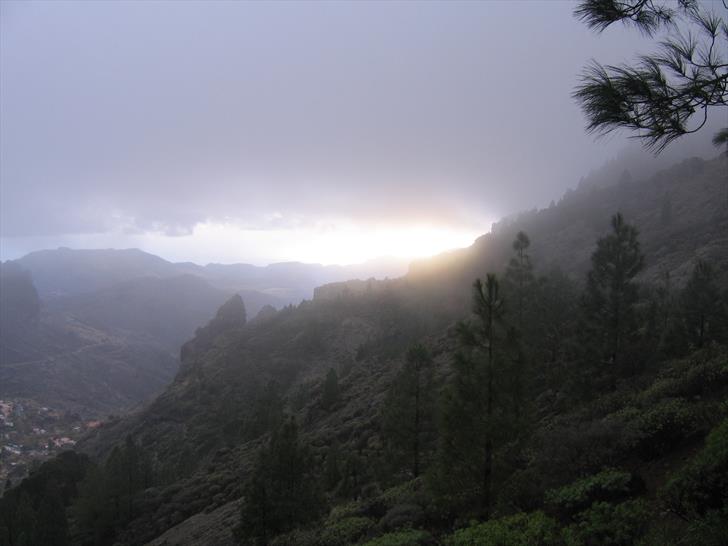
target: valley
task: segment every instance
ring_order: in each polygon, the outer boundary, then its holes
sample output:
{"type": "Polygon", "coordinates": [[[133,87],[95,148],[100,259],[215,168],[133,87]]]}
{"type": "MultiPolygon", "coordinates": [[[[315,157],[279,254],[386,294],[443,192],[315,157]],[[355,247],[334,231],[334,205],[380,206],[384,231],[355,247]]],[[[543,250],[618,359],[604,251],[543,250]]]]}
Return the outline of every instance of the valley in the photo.
{"type": "Polygon", "coordinates": [[[261,1],[0,0],[0,546],[728,546],[728,0],[261,1]]]}
{"type": "MultiPolygon", "coordinates": [[[[663,305],[657,289],[665,271],[670,273],[673,306],[683,301],[698,259],[711,264],[725,264],[728,218],[723,207],[725,159],[691,160],[644,180],[571,192],[553,207],[503,220],[471,247],[414,264],[407,275],[396,279],[332,283],[316,289],[313,299],[247,320],[241,299],[232,298],[182,347],[180,368],[171,384],[147,405],[130,414],[85,431],[73,448],[98,465],[101,481],[121,452],[142,459],[147,477],[130,495],[137,506],[114,531],[115,544],[233,544],[244,523],[251,484],[262,471],[259,454],[273,443],[282,419],[294,419],[309,455],[323,508],[311,526],[282,527],[274,544],[375,544],[401,535],[405,545],[440,540],[459,545],[436,502],[459,502],[438,492],[437,463],[442,444],[423,439],[422,463],[428,470],[424,476],[412,475],[383,422],[408,349],[419,343],[430,356],[435,391],[442,397],[460,376],[461,319],[468,316],[473,279],[484,271],[514,269],[512,240],[518,232],[535,233],[527,251],[542,284],[527,303],[529,311],[529,344],[522,349],[532,359],[522,387],[530,393],[521,417],[497,452],[497,492],[494,504],[500,519],[461,531],[464,545],[473,533],[491,533],[489,525],[505,525],[509,533],[520,533],[518,525],[547,525],[550,533],[581,533],[560,515],[555,493],[567,495],[568,484],[579,479],[607,480],[601,469],[618,469],[615,479],[642,484],[615,494],[623,509],[639,510],[655,537],[666,527],[681,533],[695,532],[671,516],[658,516],[651,496],[661,497],[665,482],[698,454],[706,435],[725,415],[726,355],[719,321],[713,327],[714,341],[701,349],[689,344],[682,329],[667,334],[668,323],[648,322],[635,341],[631,360],[614,379],[579,349],[579,294],[595,240],[607,229],[596,212],[623,209],[639,230],[645,265],[638,278],[643,287],[640,320],[649,321],[654,306],[663,305]],[[669,224],[660,214],[665,195],[683,195],[669,224]],[[660,419],[670,423],[662,436],[660,419]]],[[[471,490],[467,473],[460,482],[450,467],[444,486],[471,490]]],[[[726,286],[725,268],[715,266],[717,294],[726,286]]],[[[451,508],[469,514],[473,503],[451,508]]],[[[629,527],[629,533],[645,533],[645,527],[629,527]]],[[[499,383],[502,394],[512,392],[506,383],[499,383]]],[[[467,424],[467,413],[457,419],[467,424]]]]}
{"type": "MultiPolygon", "coordinates": [[[[357,268],[325,268],[315,265],[289,264],[284,267],[257,268],[249,265],[210,266],[211,273],[193,264],[174,264],[140,251],[74,251],[59,248],[2,264],[2,327],[0,331],[0,399],[20,411],[1,432],[0,478],[19,480],[33,467],[78,439],[88,428],[87,423],[106,423],[144,406],[167,386],[178,371],[180,346],[213,316],[218,307],[234,292],[243,295],[247,312],[254,316],[262,309],[273,309],[297,302],[295,298],[312,294],[316,278],[347,279],[357,268]],[[47,427],[48,415],[53,415],[53,427],[47,427]],[[59,437],[70,440],[57,446],[59,437]]],[[[359,272],[371,267],[364,263],[359,272]]]]}

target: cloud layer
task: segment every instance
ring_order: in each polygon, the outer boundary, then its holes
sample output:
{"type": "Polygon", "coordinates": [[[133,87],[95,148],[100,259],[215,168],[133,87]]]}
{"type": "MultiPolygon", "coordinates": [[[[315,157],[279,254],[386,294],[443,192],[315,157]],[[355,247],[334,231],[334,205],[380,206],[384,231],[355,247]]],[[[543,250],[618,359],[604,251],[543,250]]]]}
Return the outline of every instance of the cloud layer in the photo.
{"type": "Polygon", "coordinates": [[[496,3],[354,3],[41,2],[29,4],[2,2],[0,121],[1,230],[3,238],[101,233],[185,235],[201,223],[231,223],[249,230],[284,229],[340,220],[361,223],[431,223],[466,229],[484,229],[497,215],[547,202],[620,147],[622,139],[599,143],[584,135],[582,116],[570,97],[579,70],[592,56],[611,63],[627,60],[646,43],[633,33],[615,30],[596,37],[573,19],[568,2],[496,3]]]}

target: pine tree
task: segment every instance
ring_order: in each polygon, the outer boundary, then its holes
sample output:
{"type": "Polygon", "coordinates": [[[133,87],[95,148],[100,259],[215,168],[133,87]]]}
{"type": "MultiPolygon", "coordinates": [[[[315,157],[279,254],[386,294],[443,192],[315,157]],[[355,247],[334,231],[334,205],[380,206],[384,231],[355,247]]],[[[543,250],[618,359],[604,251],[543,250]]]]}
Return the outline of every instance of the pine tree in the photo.
{"type": "Polygon", "coordinates": [[[328,372],[324,383],[321,403],[324,409],[331,410],[338,401],[339,397],[339,392],[338,375],[335,369],[330,368],[328,372]]]}
{"type": "Polygon", "coordinates": [[[644,318],[645,326],[645,335],[648,358],[656,360],[665,356],[676,355],[681,352],[679,347],[684,338],[681,332],[676,315],[676,299],[673,293],[671,276],[668,270],[661,274],[659,282],[654,285],[649,292],[649,300],[644,318]]]}
{"type": "Polygon", "coordinates": [[[65,546],[69,544],[68,539],[68,525],[65,508],[59,488],[54,481],[49,481],[46,487],[46,490],[39,506],[39,513],[37,533],[38,544],[46,546],[65,546]]]}
{"type": "Polygon", "coordinates": [[[139,491],[151,485],[150,472],[148,466],[148,461],[143,455],[139,447],[130,436],[127,436],[123,445],[115,447],[105,464],[104,470],[108,497],[115,515],[116,526],[121,526],[131,520],[137,515],[136,496],[139,491]]]}
{"type": "Polygon", "coordinates": [[[597,351],[595,356],[611,366],[610,374],[613,387],[616,380],[616,374],[623,361],[637,330],[635,308],[638,301],[638,287],[634,280],[635,276],[643,269],[644,260],[638,239],[638,232],[636,228],[624,222],[622,215],[618,213],[611,219],[612,233],[597,240],[597,248],[591,257],[592,267],[588,274],[586,290],[583,301],[588,338],[585,342],[597,351]]]}
{"type": "Polygon", "coordinates": [[[507,291],[511,297],[509,297],[509,304],[512,300],[512,306],[516,312],[516,323],[519,333],[523,334],[524,330],[525,317],[534,282],[533,269],[529,255],[527,251],[530,245],[530,240],[525,232],[519,231],[512,245],[515,255],[510,261],[506,271],[505,278],[507,291]]]}
{"type": "Polygon", "coordinates": [[[33,546],[37,543],[37,525],[38,517],[31,500],[27,493],[23,492],[20,497],[15,513],[14,522],[12,529],[11,539],[15,537],[11,542],[13,545],[22,546],[33,546]]]}
{"type": "Polygon", "coordinates": [[[337,487],[342,478],[341,465],[341,456],[338,442],[334,439],[331,444],[326,455],[324,475],[327,491],[332,491],[337,487]]]}
{"type": "Polygon", "coordinates": [[[280,424],[283,417],[284,400],[281,394],[281,387],[276,381],[272,380],[268,382],[255,402],[251,415],[246,422],[244,426],[244,437],[247,439],[254,439],[268,432],[275,430],[280,424]]]}
{"type": "Polygon", "coordinates": [[[578,299],[575,284],[561,271],[557,269],[540,278],[535,289],[534,308],[535,320],[534,344],[536,348],[538,358],[542,361],[554,364],[565,356],[570,335],[572,334],[577,314],[577,303],[578,299]]]}
{"type": "Polygon", "coordinates": [[[342,478],[337,489],[337,494],[344,497],[353,497],[359,494],[362,486],[365,482],[366,472],[362,458],[355,451],[348,451],[344,457],[343,463],[342,478]]]}
{"type": "Polygon", "coordinates": [[[239,540],[265,545],[274,536],[319,517],[323,504],[315,477],[312,471],[312,461],[308,449],[299,441],[298,428],[292,417],[279,427],[273,434],[268,445],[261,450],[257,463],[244,490],[244,499],[241,509],[241,524],[233,531],[239,540]]]}
{"type": "Polygon", "coordinates": [[[115,514],[114,507],[109,500],[109,490],[105,473],[103,468],[93,465],[88,469],[84,478],[80,483],[78,489],[78,494],[70,510],[74,524],[71,530],[72,542],[76,544],[89,545],[104,544],[113,535],[115,514]]]}
{"type": "Polygon", "coordinates": [[[434,407],[435,391],[433,379],[432,359],[426,348],[420,343],[408,349],[404,365],[395,378],[387,396],[383,413],[383,434],[392,452],[400,458],[407,460],[412,475],[416,478],[421,474],[423,457],[431,448],[434,429],[434,407]]]}
{"type": "Polygon", "coordinates": [[[702,349],[709,341],[722,338],[725,317],[723,311],[723,304],[712,266],[703,260],[697,262],[690,279],[683,290],[680,297],[683,321],[689,345],[702,349]]]}
{"type": "Polygon", "coordinates": [[[504,341],[504,307],[496,275],[488,273],[485,284],[479,279],[474,282],[474,320],[468,323],[460,323],[458,327],[461,348],[455,356],[453,377],[445,392],[442,405],[437,463],[433,477],[433,487],[441,500],[453,510],[462,511],[476,505],[480,516],[488,518],[492,502],[493,457],[494,449],[509,434],[506,419],[508,403],[502,396],[505,392],[502,386],[504,360],[501,352],[504,341]]]}
{"type": "MultiPolygon", "coordinates": [[[[521,414],[526,389],[525,385],[528,372],[529,355],[525,353],[522,339],[533,337],[534,324],[532,311],[534,307],[535,281],[531,260],[527,251],[530,245],[530,240],[525,232],[519,231],[512,245],[515,254],[511,259],[506,270],[505,278],[506,298],[510,307],[515,310],[515,323],[508,329],[507,344],[509,350],[511,363],[509,377],[511,383],[508,387],[516,414],[521,414]]],[[[529,345],[526,349],[533,349],[529,345]]]]}
{"type": "MultiPolygon", "coordinates": [[[[589,131],[604,135],[619,129],[629,129],[648,146],[659,151],[676,139],[705,127],[710,112],[728,104],[728,61],[723,44],[726,39],[725,27],[726,21],[718,9],[714,9],[706,3],[688,0],[581,0],[575,9],[575,14],[590,28],[600,32],[617,22],[632,26],[649,36],[662,32],[658,51],[649,55],[641,55],[635,63],[616,66],[602,65],[594,61],[582,72],[581,83],[573,93],[587,117],[589,131]],[[681,27],[692,24],[693,28],[686,35],[681,27]]],[[[725,129],[715,136],[718,144],[725,129]]]]}

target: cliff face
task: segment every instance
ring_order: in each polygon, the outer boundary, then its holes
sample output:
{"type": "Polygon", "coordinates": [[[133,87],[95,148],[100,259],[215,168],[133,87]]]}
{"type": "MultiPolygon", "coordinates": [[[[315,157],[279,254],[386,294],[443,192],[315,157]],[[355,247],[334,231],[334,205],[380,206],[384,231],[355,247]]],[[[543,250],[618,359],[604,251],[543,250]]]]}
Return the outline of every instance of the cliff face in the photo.
{"type": "Polygon", "coordinates": [[[129,433],[160,460],[176,461],[182,445],[194,452],[195,470],[179,476],[173,483],[148,494],[146,513],[130,524],[118,539],[123,544],[137,544],[163,537],[175,544],[196,544],[192,528],[202,529],[209,543],[226,544],[237,504],[257,447],[265,440],[266,424],[260,420],[280,399],[282,408],[296,416],[320,463],[333,439],[357,452],[364,461],[382,456],[377,420],[384,394],[408,344],[423,339],[434,351],[440,382],[447,373],[455,342],[449,326],[468,312],[472,279],[488,272],[504,269],[515,233],[526,230],[532,240],[531,257],[538,272],[558,267],[577,280],[582,279],[597,238],[606,233],[611,215],[618,211],[639,228],[647,266],[641,278],[652,281],[668,270],[679,283],[699,258],[711,261],[725,283],[728,272],[728,208],[725,158],[710,161],[691,160],[646,180],[572,191],[552,208],[526,213],[501,222],[469,248],[414,264],[406,277],[390,281],[353,281],[318,287],[314,299],[217,334],[210,343],[197,344],[194,339],[184,357],[183,370],[169,388],[145,411],[104,427],[88,438],[81,447],[100,458],[129,433]],[[323,379],[331,367],[338,372],[341,392],[339,402],[329,411],[320,404],[323,379]]]}

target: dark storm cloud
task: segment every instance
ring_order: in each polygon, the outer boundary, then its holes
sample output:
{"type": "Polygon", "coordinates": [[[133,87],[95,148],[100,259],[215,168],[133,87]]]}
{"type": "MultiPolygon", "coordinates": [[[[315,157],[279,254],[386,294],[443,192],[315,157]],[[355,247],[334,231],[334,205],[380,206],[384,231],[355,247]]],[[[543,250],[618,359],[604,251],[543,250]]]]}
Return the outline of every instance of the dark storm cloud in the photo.
{"type": "Polygon", "coordinates": [[[404,222],[423,219],[470,227],[503,213],[547,202],[615,152],[622,142],[595,143],[584,135],[582,117],[570,97],[579,70],[592,56],[611,63],[628,59],[644,44],[635,34],[616,30],[597,38],[571,17],[571,3],[302,3],[86,2],[2,3],[1,118],[2,237],[111,231],[186,233],[199,221],[232,221],[253,230],[302,224],[333,216],[365,221],[384,219],[404,222]]]}

